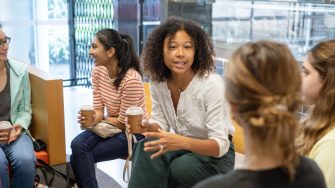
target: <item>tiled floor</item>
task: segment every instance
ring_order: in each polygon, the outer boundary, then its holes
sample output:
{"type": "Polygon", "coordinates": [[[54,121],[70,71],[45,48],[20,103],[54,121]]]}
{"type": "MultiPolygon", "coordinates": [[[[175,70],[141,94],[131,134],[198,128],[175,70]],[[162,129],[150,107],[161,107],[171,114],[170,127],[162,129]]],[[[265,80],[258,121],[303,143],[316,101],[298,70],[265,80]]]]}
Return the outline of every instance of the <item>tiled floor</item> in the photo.
{"type": "MultiPolygon", "coordinates": [[[[64,90],[64,95],[65,117],[65,125],[66,147],[66,153],[71,154],[70,144],[73,138],[81,132],[81,130],[78,123],[77,124],[77,119],[78,113],[80,106],[88,104],[92,104],[92,93],[90,89],[82,87],[65,87],[64,90]]],[[[127,183],[123,181],[122,175],[124,163],[126,161],[119,159],[110,161],[98,163],[97,166],[99,169],[106,173],[119,183],[123,187],[127,187],[127,183]]],[[[244,156],[240,154],[236,154],[236,159],[235,166],[238,167],[242,164],[244,156]]]]}

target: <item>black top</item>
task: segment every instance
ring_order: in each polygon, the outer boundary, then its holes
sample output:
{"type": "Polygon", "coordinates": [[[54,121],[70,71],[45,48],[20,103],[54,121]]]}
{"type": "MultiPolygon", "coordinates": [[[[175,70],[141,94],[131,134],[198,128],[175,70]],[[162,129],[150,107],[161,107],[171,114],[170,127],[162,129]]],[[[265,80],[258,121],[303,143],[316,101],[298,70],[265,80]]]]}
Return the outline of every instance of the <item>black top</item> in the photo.
{"type": "Polygon", "coordinates": [[[218,175],[207,179],[197,184],[194,188],[259,188],[326,188],[326,187],[323,175],[316,163],[313,161],[304,157],[300,157],[300,162],[297,169],[294,180],[290,181],[286,172],[280,167],[267,170],[251,171],[253,170],[237,170],[229,174],[225,175],[218,175]]]}
{"type": "Polygon", "coordinates": [[[10,113],[11,107],[10,90],[10,69],[8,61],[6,61],[5,64],[6,67],[7,81],[5,88],[1,91],[0,92],[0,121],[10,121],[10,113]]]}

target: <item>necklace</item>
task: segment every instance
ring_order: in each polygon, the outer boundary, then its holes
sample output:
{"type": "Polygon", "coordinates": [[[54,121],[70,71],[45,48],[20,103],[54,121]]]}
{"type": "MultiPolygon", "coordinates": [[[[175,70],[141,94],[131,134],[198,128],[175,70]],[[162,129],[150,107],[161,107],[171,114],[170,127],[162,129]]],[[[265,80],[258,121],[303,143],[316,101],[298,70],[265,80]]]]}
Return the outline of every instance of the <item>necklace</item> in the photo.
{"type": "Polygon", "coordinates": [[[188,86],[192,81],[195,74],[192,71],[192,75],[188,82],[185,82],[184,78],[181,82],[181,80],[179,80],[180,82],[178,83],[177,81],[173,80],[172,79],[168,81],[169,88],[172,92],[173,88],[172,90],[173,87],[175,92],[176,90],[179,94],[184,91],[185,91],[188,86]]]}

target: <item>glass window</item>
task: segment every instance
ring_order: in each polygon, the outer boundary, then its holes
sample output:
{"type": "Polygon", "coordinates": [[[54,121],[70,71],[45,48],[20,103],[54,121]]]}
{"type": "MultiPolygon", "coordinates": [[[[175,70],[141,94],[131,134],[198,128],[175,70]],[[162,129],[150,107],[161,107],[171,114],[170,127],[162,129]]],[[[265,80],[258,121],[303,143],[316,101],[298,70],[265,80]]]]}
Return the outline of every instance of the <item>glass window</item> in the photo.
{"type": "MultiPolygon", "coordinates": [[[[303,61],[307,51],[314,45],[323,40],[335,38],[335,6],[334,1],[324,1],[324,3],[317,1],[298,1],[292,0],[272,1],[238,0],[171,0],[157,1],[151,0],[152,4],[145,4],[151,8],[145,7],[144,21],[151,15],[163,21],[169,16],[178,16],[198,22],[208,34],[212,37],[216,52],[217,70],[219,74],[223,74],[223,67],[224,63],[235,49],[243,43],[250,41],[269,39],[279,41],[287,44],[290,48],[298,61],[303,61]],[[150,14],[154,8],[152,7],[160,7],[160,15],[150,14]]],[[[144,27],[144,39],[146,39],[152,29],[157,26],[151,24],[150,27],[144,27]]]]}
{"type": "Polygon", "coordinates": [[[278,2],[272,1],[229,1],[223,0],[213,3],[213,37],[218,55],[220,55],[224,58],[228,58],[232,51],[243,42],[267,39],[279,41],[287,44],[290,48],[295,56],[299,61],[303,60],[306,53],[313,45],[323,40],[330,39],[335,37],[335,4],[310,3],[289,1],[282,1],[278,2]]]}
{"type": "Polygon", "coordinates": [[[12,39],[9,51],[9,56],[23,62],[31,64],[45,71],[55,74],[64,79],[69,77],[69,60],[68,17],[68,13],[67,0],[33,0],[2,0],[0,4],[0,23],[7,35],[11,37],[12,39]]]}

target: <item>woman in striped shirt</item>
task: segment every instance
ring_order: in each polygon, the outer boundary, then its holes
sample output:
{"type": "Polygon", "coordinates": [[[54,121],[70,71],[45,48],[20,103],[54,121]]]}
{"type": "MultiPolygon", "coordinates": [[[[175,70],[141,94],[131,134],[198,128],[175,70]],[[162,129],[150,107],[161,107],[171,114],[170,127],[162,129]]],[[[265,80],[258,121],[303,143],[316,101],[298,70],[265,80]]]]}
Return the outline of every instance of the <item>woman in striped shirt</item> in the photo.
{"type": "MultiPolygon", "coordinates": [[[[112,29],[103,29],[98,31],[93,39],[89,53],[94,60],[95,67],[92,72],[93,94],[93,105],[95,113],[93,121],[91,125],[95,125],[103,120],[108,122],[121,129],[125,130],[125,113],[127,108],[134,106],[141,107],[144,112],[143,119],[146,120],[147,116],[145,105],[144,89],[142,83],[142,79],[139,67],[139,61],[134,49],[132,40],[129,35],[120,33],[112,29]],[[103,114],[106,107],[107,115],[103,114]]],[[[79,187],[87,187],[91,188],[98,187],[97,181],[95,175],[94,163],[118,158],[127,156],[128,147],[127,146],[127,138],[124,131],[111,137],[103,138],[91,131],[84,131],[75,138],[71,144],[72,151],[71,160],[71,165],[75,174],[79,187]]],[[[82,124],[86,123],[85,117],[80,115],[78,122],[82,124]]],[[[137,140],[143,139],[141,134],[136,135],[137,140]]]]}

